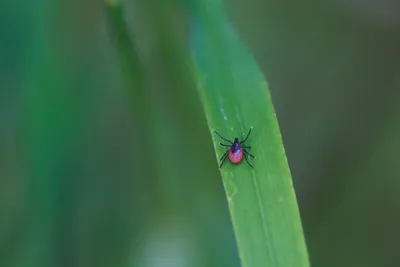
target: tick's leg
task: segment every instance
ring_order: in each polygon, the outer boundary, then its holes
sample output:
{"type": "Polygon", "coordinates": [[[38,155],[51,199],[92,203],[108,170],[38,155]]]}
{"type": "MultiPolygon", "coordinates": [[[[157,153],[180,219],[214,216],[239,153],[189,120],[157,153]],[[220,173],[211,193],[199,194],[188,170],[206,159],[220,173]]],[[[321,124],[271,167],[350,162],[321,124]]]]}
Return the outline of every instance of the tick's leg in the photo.
{"type": "Polygon", "coordinates": [[[245,150],[243,150],[244,153],[253,158],[255,158],[255,156],[254,156],[245,150]]]}
{"type": "Polygon", "coordinates": [[[251,149],[251,146],[241,146],[242,148],[247,149],[251,149]]]}
{"type": "Polygon", "coordinates": [[[219,167],[219,169],[222,167],[227,158],[228,154],[229,151],[228,150],[220,160],[221,161],[222,161],[219,167]]]}
{"type": "Polygon", "coordinates": [[[226,144],[220,143],[221,146],[229,147],[233,146],[230,144],[226,144]]]}
{"type": "Polygon", "coordinates": [[[229,150],[224,153],[224,154],[220,159],[220,161],[228,154],[229,150]]]}
{"type": "Polygon", "coordinates": [[[240,144],[244,143],[248,138],[253,128],[250,128],[250,129],[246,137],[243,141],[240,142],[240,144]]]}
{"type": "Polygon", "coordinates": [[[246,161],[251,168],[253,168],[253,167],[249,161],[247,156],[245,153],[244,157],[245,156],[246,161]]]}
{"type": "Polygon", "coordinates": [[[216,131],[214,130],[215,133],[221,138],[231,144],[232,144],[232,141],[229,140],[225,138],[216,131]]]}

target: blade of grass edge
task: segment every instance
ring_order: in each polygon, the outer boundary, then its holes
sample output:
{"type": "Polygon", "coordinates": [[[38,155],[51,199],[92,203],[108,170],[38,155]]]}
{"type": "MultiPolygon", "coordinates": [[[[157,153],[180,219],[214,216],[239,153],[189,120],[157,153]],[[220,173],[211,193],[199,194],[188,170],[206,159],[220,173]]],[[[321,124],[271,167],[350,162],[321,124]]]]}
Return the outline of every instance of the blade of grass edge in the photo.
{"type": "Polygon", "coordinates": [[[217,159],[221,157],[226,150],[219,145],[220,139],[212,132],[216,130],[230,139],[236,137],[243,139],[249,128],[255,127],[246,145],[252,145],[251,153],[257,157],[252,161],[254,169],[250,168],[245,161],[237,167],[228,163],[220,170],[226,193],[242,266],[305,267],[309,266],[308,256],[290,172],[284,150],[277,120],[266,82],[257,65],[219,10],[220,5],[208,3],[207,9],[197,6],[197,10],[191,14],[191,42],[192,56],[200,94],[215,147],[217,159]]]}

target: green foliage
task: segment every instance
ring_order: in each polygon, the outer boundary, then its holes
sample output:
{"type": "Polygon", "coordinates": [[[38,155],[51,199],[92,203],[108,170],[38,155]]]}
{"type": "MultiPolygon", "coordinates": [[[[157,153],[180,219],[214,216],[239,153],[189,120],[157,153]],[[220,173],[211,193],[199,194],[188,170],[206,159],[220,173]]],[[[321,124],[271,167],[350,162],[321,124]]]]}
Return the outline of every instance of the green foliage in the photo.
{"type": "Polygon", "coordinates": [[[245,162],[238,166],[233,166],[226,162],[221,171],[240,255],[242,266],[305,267],[309,265],[299,214],[289,169],[285,154],[277,121],[267,85],[257,65],[225,19],[221,7],[209,3],[208,8],[196,13],[197,17],[192,20],[192,53],[201,96],[218,159],[224,154],[225,150],[218,144],[222,140],[212,132],[216,130],[229,139],[236,137],[243,140],[250,126],[255,128],[246,144],[252,146],[251,153],[257,157],[252,160],[255,169],[250,168],[245,162]]]}
{"type": "Polygon", "coordinates": [[[400,145],[398,71],[399,23],[381,3],[366,12],[365,5],[348,6],[317,2],[190,0],[77,1],[44,0],[40,1],[5,1],[1,2],[0,87],[0,247],[0,266],[15,267],[114,267],[187,266],[194,267],[241,266],[259,267],[309,266],[288,166],[280,135],[282,129],[291,172],[295,181],[312,266],[345,267],[399,266],[397,247],[400,215],[398,158],[400,145]],[[228,138],[244,138],[250,127],[254,129],[247,143],[251,147],[253,170],[244,162],[235,166],[228,162],[218,171],[219,159],[226,150],[212,130],[216,130],[228,138]],[[279,116],[279,128],[274,113],[274,106],[279,116]],[[268,78],[270,89],[257,64],[268,78]]]}
{"type": "MultiPolygon", "coordinates": [[[[222,189],[217,169],[214,164],[212,144],[208,136],[206,122],[187,59],[189,55],[169,14],[175,12],[175,1],[163,1],[136,1],[135,9],[138,15],[134,19],[134,25],[141,25],[145,22],[146,32],[136,32],[129,28],[123,16],[129,10],[113,2],[108,2],[107,8],[119,57],[119,64],[122,68],[126,83],[124,87],[132,98],[132,112],[140,126],[140,141],[136,149],[137,156],[136,161],[141,163],[137,167],[135,180],[142,180],[141,187],[152,187],[151,197],[153,202],[145,207],[152,212],[155,223],[140,227],[144,237],[137,244],[134,264],[141,267],[147,266],[144,250],[147,235],[159,234],[156,238],[163,240],[165,235],[170,236],[164,245],[175,251],[185,262],[185,266],[237,266],[238,262],[232,232],[229,221],[229,216],[224,200],[221,195],[222,189]],[[153,38],[151,55],[140,53],[139,44],[145,47],[147,38],[153,38]],[[186,244],[196,243],[195,251],[186,244]],[[176,240],[175,246],[170,245],[171,240],[176,240]]],[[[164,247],[160,250],[154,249],[150,253],[152,259],[164,254],[164,247]]]]}

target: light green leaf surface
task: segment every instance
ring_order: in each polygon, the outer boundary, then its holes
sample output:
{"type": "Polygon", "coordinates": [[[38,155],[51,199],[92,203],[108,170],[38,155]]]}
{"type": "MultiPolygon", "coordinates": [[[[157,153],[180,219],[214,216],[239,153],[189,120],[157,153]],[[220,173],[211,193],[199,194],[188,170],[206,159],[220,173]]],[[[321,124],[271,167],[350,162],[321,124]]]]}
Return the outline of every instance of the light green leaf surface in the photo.
{"type": "Polygon", "coordinates": [[[250,168],[244,160],[240,165],[234,165],[227,161],[220,171],[225,189],[241,261],[243,267],[258,267],[262,266],[281,267],[307,267],[309,263],[297,204],[290,173],[274,109],[266,82],[256,63],[239,39],[237,35],[224,17],[219,5],[208,2],[207,9],[196,8],[196,14],[192,12],[191,43],[192,55],[199,89],[218,160],[225,153],[226,148],[219,145],[221,139],[212,131],[217,130],[220,134],[232,140],[236,137],[243,140],[250,127],[255,127],[246,144],[252,147],[250,152],[257,157],[250,160],[255,168],[250,168]]]}

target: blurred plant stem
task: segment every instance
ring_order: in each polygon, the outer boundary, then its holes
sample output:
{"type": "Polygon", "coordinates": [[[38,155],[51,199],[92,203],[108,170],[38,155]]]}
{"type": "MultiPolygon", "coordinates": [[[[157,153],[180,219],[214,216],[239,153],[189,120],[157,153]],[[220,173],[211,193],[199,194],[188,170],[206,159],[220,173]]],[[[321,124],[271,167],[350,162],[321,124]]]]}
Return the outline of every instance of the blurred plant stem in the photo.
{"type": "Polygon", "coordinates": [[[17,265],[22,267],[37,266],[54,266],[55,260],[53,252],[57,249],[54,245],[57,238],[57,224],[60,218],[60,208],[63,202],[61,188],[75,178],[69,170],[76,164],[76,160],[73,156],[74,146],[72,141],[76,139],[79,126],[79,120],[81,112],[81,95],[71,88],[70,84],[77,84],[73,77],[66,78],[65,57],[59,54],[57,49],[60,45],[60,35],[53,26],[56,19],[54,14],[55,6],[52,1],[39,1],[36,7],[34,29],[36,36],[35,41],[32,45],[34,48],[28,70],[28,80],[23,89],[22,136],[24,145],[21,153],[26,156],[24,160],[28,178],[26,204],[25,217],[26,225],[22,250],[22,254],[17,265]]]}
{"type": "MultiPolygon", "coordinates": [[[[235,257],[224,255],[235,247],[218,242],[208,240],[219,240],[218,236],[229,242],[232,237],[230,229],[221,231],[219,227],[206,227],[211,222],[204,223],[205,218],[215,216],[213,209],[223,209],[223,199],[215,192],[210,191],[210,183],[218,185],[218,177],[211,146],[206,129],[205,121],[189,68],[188,50],[184,45],[180,31],[172,19],[179,15],[175,1],[134,1],[133,25],[136,30],[129,32],[123,17],[124,9],[114,3],[108,6],[108,10],[114,15],[110,17],[121,60],[123,66],[127,65],[125,73],[132,81],[127,84],[132,96],[142,102],[135,107],[136,102],[132,102],[135,116],[142,116],[138,121],[147,121],[139,127],[148,138],[148,151],[153,173],[146,179],[151,179],[154,191],[152,196],[156,203],[156,219],[159,223],[150,227],[150,232],[157,233],[161,229],[169,229],[162,225],[171,223],[183,229],[188,229],[189,233],[185,239],[189,238],[191,243],[197,243],[199,248],[195,251],[184,243],[179,243],[177,254],[187,260],[186,264],[190,266],[232,266],[237,262],[235,257]],[[137,50],[132,57],[129,50],[137,50]]],[[[218,223],[229,223],[226,211],[218,213],[218,223]]],[[[160,252],[154,251],[156,259],[160,252]]]]}

